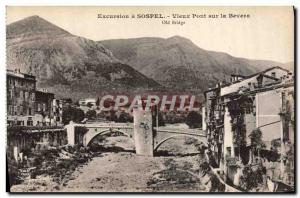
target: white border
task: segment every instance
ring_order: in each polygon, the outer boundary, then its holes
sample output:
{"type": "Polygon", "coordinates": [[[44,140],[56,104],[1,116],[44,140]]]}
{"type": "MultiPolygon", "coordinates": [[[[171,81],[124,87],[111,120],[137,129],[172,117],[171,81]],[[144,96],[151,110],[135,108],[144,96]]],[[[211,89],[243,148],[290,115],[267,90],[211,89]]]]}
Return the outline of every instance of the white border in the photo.
{"type": "MultiPolygon", "coordinates": [[[[6,95],[6,89],[5,80],[6,76],[5,49],[5,34],[6,36],[5,27],[5,6],[8,5],[56,5],[80,5],[84,6],[89,5],[145,5],[200,5],[217,6],[248,5],[274,6],[285,5],[294,5],[298,10],[298,16],[299,14],[300,4],[299,0],[260,0],[229,0],[225,1],[219,0],[203,0],[199,1],[193,0],[132,0],[112,0],[108,1],[98,0],[84,0],[82,1],[72,0],[0,0],[0,73],[0,108],[0,149],[1,147],[0,155],[1,159],[0,168],[1,176],[0,185],[0,197],[5,197],[12,196],[5,192],[6,190],[5,156],[6,134],[6,115],[5,117],[6,107],[5,101],[6,95]]],[[[210,196],[218,197],[223,195],[209,195],[199,194],[195,196],[207,197],[210,196]]],[[[298,145],[297,160],[297,169],[299,173],[299,147],[298,145]]],[[[158,197],[173,197],[174,194],[170,195],[154,195],[158,197]]],[[[96,196],[106,197],[113,196],[109,195],[100,194],[96,196]]],[[[299,190],[299,179],[297,174],[297,190],[299,190]]],[[[63,197],[67,195],[56,194],[55,197],[63,197]]],[[[300,133],[297,136],[297,142],[300,143],[299,139],[300,133]]],[[[297,94],[299,90],[299,80],[297,86],[297,94]]],[[[297,22],[297,27],[299,27],[299,16],[297,22]]],[[[74,193],[67,196],[76,196],[74,193]]],[[[265,195],[258,195],[255,197],[261,197],[265,195]]],[[[299,51],[297,51],[297,57],[299,57],[299,51]]],[[[115,196],[127,196],[125,195],[113,195],[115,196]]],[[[296,75],[299,76],[299,69],[296,75]]],[[[297,102],[299,106],[299,96],[297,102]]],[[[278,196],[287,196],[282,194],[281,194],[278,196]]],[[[135,195],[140,197],[145,195],[135,195]]],[[[297,122],[299,125],[299,116],[297,122]]],[[[44,196],[53,196],[48,194],[44,196]]],[[[83,196],[82,194],[78,194],[78,196],[83,196]]],[[[183,197],[187,195],[179,195],[183,197]]],[[[33,196],[31,194],[26,196],[33,196]]]]}

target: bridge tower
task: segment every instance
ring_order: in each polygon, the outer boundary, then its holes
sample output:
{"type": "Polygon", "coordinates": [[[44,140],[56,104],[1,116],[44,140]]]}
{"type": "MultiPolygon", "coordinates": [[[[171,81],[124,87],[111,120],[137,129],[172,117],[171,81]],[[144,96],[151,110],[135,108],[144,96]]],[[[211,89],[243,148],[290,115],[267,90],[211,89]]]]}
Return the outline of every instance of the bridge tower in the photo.
{"type": "Polygon", "coordinates": [[[153,156],[153,149],[154,145],[153,138],[152,117],[151,111],[150,110],[146,111],[145,110],[133,109],[134,123],[134,128],[133,126],[134,132],[134,139],[136,150],[136,154],[140,155],[149,156],[153,156]]]}

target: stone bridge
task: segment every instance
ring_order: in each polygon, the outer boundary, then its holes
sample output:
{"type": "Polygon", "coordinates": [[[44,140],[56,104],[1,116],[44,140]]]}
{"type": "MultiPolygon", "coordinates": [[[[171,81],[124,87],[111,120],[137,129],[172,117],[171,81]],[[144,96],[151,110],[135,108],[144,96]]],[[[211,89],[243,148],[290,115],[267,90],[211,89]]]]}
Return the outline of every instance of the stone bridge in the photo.
{"type": "Polygon", "coordinates": [[[155,151],[165,142],[171,139],[175,138],[186,137],[190,137],[200,141],[207,146],[207,142],[206,135],[202,130],[196,129],[187,129],[171,127],[157,127],[159,128],[152,127],[152,119],[151,112],[139,111],[134,113],[134,123],[116,123],[112,122],[108,123],[77,124],[71,123],[66,126],[67,130],[68,138],[68,142],[71,146],[80,143],[87,147],[91,143],[94,138],[100,135],[103,135],[114,132],[119,132],[132,139],[134,143],[136,149],[136,153],[142,155],[146,155],[153,156],[155,151]],[[88,131],[81,135],[76,135],[76,127],[85,127],[88,131]]]}

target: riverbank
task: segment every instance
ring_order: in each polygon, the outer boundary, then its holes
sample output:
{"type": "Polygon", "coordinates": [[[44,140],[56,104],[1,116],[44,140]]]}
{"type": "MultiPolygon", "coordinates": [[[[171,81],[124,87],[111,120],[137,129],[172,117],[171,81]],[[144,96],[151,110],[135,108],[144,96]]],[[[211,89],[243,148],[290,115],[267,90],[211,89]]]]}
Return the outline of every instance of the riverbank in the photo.
{"type": "Polygon", "coordinates": [[[204,184],[203,181],[209,181],[208,176],[201,180],[200,165],[206,161],[204,156],[200,154],[196,147],[187,139],[179,139],[175,140],[169,144],[165,144],[162,148],[168,150],[169,152],[162,150],[158,153],[156,157],[139,156],[134,153],[134,145],[124,136],[107,137],[98,150],[92,152],[92,147],[88,150],[81,148],[81,152],[74,152],[81,155],[89,157],[87,161],[80,163],[76,160],[76,164],[70,163],[70,157],[74,158],[74,153],[68,157],[67,151],[63,151],[65,160],[63,159],[60,152],[55,154],[52,158],[47,157],[37,158],[45,161],[40,163],[46,167],[42,167],[44,171],[32,178],[26,178],[23,183],[12,186],[11,191],[14,192],[167,192],[204,192],[208,191],[208,184],[204,184]],[[68,165],[63,167],[57,163],[68,165]]]}
{"type": "Polygon", "coordinates": [[[75,179],[69,181],[62,191],[67,192],[152,192],[167,191],[171,192],[180,191],[186,192],[190,191],[199,192],[203,192],[205,188],[197,177],[191,175],[186,172],[182,172],[184,169],[196,172],[199,168],[198,161],[199,156],[174,157],[154,157],[139,156],[133,153],[120,152],[118,153],[105,153],[98,157],[96,157],[87,165],[79,169],[72,175],[75,179]]]}

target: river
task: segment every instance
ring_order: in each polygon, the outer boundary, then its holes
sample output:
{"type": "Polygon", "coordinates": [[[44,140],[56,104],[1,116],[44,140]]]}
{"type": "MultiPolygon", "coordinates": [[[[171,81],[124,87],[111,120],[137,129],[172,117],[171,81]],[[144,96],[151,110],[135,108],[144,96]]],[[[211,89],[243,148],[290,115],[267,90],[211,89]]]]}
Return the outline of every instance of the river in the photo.
{"type": "Polygon", "coordinates": [[[197,170],[197,156],[173,157],[151,157],[139,156],[133,153],[123,152],[118,153],[105,153],[98,157],[93,158],[93,160],[86,165],[80,168],[73,173],[73,180],[70,180],[61,190],[66,192],[140,192],[163,191],[203,191],[206,189],[197,178],[193,178],[187,173],[183,173],[180,178],[174,178],[179,175],[175,167],[170,166],[176,166],[181,170],[186,166],[193,170],[197,170]],[[164,175],[162,171],[168,171],[170,175],[164,175]]]}
{"type": "Polygon", "coordinates": [[[199,153],[190,140],[182,138],[173,140],[162,146],[162,151],[173,151],[170,153],[164,152],[156,153],[156,157],[151,157],[136,155],[134,151],[134,147],[133,143],[129,141],[127,137],[109,137],[105,139],[103,146],[112,148],[112,152],[108,150],[99,150],[89,162],[79,166],[64,180],[58,183],[50,176],[46,174],[37,176],[35,179],[28,179],[22,184],[13,186],[12,191],[19,192],[111,192],[195,192],[204,192],[208,191],[207,186],[203,184],[210,179],[200,177],[199,170],[200,164],[205,161],[205,157],[199,153]],[[120,150],[114,150],[114,148],[123,148],[120,150]]]}

